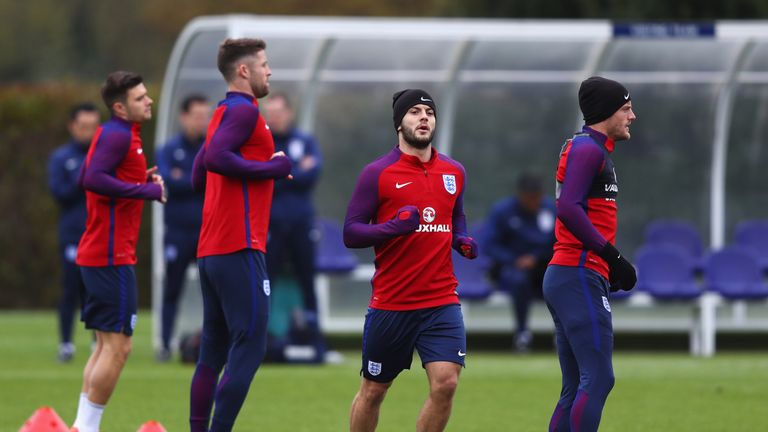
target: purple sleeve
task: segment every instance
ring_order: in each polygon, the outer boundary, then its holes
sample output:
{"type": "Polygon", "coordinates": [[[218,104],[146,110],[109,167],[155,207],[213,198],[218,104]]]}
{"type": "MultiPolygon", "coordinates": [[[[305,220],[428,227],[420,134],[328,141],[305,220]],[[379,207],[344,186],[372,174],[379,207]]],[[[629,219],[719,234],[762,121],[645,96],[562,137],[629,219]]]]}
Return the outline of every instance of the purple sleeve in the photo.
{"type": "Polygon", "coordinates": [[[202,145],[195,158],[193,162],[193,166],[191,175],[191,179],[192,187],[195,192],[204,192],[206,183],[206,171],[204,163],[205,153],[206,153],[204,144],[202,145]]]}
{"type": "Polygon", "coordinates": [[[206,169],[221,175],[249,180],[256,179],[274,179],[287,177],[290,173],[291,163],[287,157],[276,157],[268,161],[262,162],[244,159],[239,153],[239,149],[250,137],[257,122],[259,111],[254,105],[239,104],[228,108],[225,113],[220,124],[209,143],[204,156],[204,164],[206,169]]]}
{"type": "Polygon", "coordinates": [[[587,206],[587,195],[594,178],[599,172],[604,161],[603,151],[597,145],[590,143],[581,143],[577,145],[574,141],[567,157],[565,177],[563,182],[560,195],[557,201],[557,216],[569,231],[590,250],[599,251],[607,241],[597,230],[588,217],[585,210],[587,206]]]}
{"type": "Polygon", "coordinates": [[[379,224],[369,223],[375,218],[378,207],[378,180],[381,170],[369,165],[364,169],[359,178],[347,209],[343,232],[344,244],[350,248],[363,248],[373,246],[400,235],[394,220],[379,224]]]}
{"type": "Polygon", "coordinates": [[[452,241],[455,245],[457,240],[463,237],[468,237],[469,235],[467,231],[466,220],[463,208],[463,196],[466,189],[466,171],[462,165],[455,161],[450,161],[453,163],[462,171],[463,182],[459,196],[458,196],[453,209],[452,221],[453,233],[453,239],[452,241]]]}
{"type": "Polygon", "coordinates": [[[85,189],[102,195],[113,197],[158,200],[162,198],[162,187],[153,183],[144,183],[136,184],[124,182],[116,178],[113,174],[127,153],[131,142],[129,133],[113,131],[104,131],[100,137],[96,147],[87,166],[84,165],[82,174],[82,184],[85,189]]]}

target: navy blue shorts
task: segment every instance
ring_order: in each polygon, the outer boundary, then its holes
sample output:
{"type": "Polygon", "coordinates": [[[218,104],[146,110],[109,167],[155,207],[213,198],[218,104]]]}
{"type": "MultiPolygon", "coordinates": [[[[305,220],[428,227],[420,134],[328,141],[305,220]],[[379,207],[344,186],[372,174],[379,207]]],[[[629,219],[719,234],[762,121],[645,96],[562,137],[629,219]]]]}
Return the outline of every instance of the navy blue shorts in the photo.
{"type": "Polygon", "coordinates": [[[466,336],[460,304],[452,304],[444,306],[407,311],[392,311],[369,308],[365,321],[363,340],[362,375],[367,379],[377,382],[384,383],[394,380],[403,369],[410,369],[414,348],[418,351],[423,366],[429,362],[443,361],[455,363],[464,366],[466,353],[466,336]]]}
{"type": "Polygon", "coordinates": [[[207,256],[198,259],[198,263],[204,306],[204,333],[211,337],[229,337],[233,339],[240,335],[265,339],[265,343],[269,307],[270,285],[266,270],[265,254],[256,250],[246,249],[231,254],[207,256]]]}
{"type": "Polygon", "coordinates": [[[86,328],[106,332],[122,333],[129,336],[133,334],[137,318],[137,293],[135,273],[133,265],[122,265],[118,266],[94,267],[81,266],[80,270],[85,287],[85,296],[82,309],[81,319],[85,324],[86,328]]]}

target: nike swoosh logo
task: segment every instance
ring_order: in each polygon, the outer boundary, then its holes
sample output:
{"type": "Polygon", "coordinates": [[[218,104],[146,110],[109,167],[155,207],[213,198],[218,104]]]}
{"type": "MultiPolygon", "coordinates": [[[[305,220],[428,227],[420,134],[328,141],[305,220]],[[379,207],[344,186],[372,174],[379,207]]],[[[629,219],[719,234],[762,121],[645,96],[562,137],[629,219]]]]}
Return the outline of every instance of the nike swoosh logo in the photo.
{"type": "Polygon", "coordinates": [[[423,96],[419,98],[421,99],[420,100],[424,102],[432,102],[432,100],[430,99],[424,98],[423,96]]]}
{"type": "Polygon", "coordinates": [[[625,95],[624,94],[624,99],[627,100],[629,100],[629,96],[630,97],[629,93],[625,95]]]}
{"type": "Polygon", "coordinates": [[[458,356],[462,357],[466,356],[466,352],[462,353],[459,349],[458,354],[458,356]]]}
{"type": "Polygon", "coordinates": [[[406,182],[408,183],[399,184],[401,183],[396,183],[396,189],[400,189],[412,183],[413,182],[406,182]]]}

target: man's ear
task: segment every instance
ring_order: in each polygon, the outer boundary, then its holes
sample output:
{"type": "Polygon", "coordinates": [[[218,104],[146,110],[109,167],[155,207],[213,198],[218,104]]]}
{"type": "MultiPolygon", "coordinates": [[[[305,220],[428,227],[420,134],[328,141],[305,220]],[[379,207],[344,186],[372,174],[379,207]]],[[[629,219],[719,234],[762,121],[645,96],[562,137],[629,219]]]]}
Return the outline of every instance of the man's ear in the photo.
{"type": "Polygon", "coordinates": [[[244,78],[248,78],[250,72],[246,64],[242,63],[238,65],[237,70],[238,74],[242,77],[244,78]]]}
{"type": "Polygon", "coordinates": [[[125,104],[119,101],[116,101],[112,106],[112,112],[116,114],[120,114],[125,115],[127,114],[127,108],[125,104]]]}

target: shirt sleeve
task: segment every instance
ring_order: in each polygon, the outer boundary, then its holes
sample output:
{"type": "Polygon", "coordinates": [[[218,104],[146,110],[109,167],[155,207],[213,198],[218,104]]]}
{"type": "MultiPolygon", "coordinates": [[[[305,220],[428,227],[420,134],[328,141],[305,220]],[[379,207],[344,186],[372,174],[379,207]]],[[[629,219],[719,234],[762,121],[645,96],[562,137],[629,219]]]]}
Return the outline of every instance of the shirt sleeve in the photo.
{"type": "Polygon", "coordinates": [[[463,208],[463,198],[466,185],[466,175],[462,167],[463,185],[454,205],[452,217],[452,226],[453,234],[452,236],[454,241],[459,238],[468,236],[466,218],[463,208]]]}
{"type": "Polygon", "coordinates": [[[380,170],[369,165],[364,169],[359,178],[348,206],[344,224],[343,235],[345,245],[350,248],[362,248],[374,246],[399,235],[392,220],[379,224],[371,224],[375,217],[378,209],[378,182],[380,170]]]}
{"type": "Polygon", "coordinates": [[[501,264],[508,264],[512,263],[516,260],[517,255],[513,250],[513,245],[505,244],[502,237],[503,227],[505,225],[508,212],[506,212],[508,199],[495,205],[492,209],[485,230],[484,240],[485,252],[494,262],[501,264]]]}
{"type": "Polygon", "coordinates": [[[49,158],[48,169],[48,175],[49,189],[56,200],[62,205],[66,206],[77,202],[82,199],[82,190],[77,183],[67,172],[65,166],[66,160],[60,152],[56,152],[49,158]]]}
{"type": "Polygon", "coordinates": [[[90,162],[83,166],[82,181],[83,187],[88,190],[99,194],[112,197],[159,200],[162,196],[162,186],[152,183],[141,183],[137,184],[124,182],[116,178],[113,174],[129,150],[130,144],[130,134],[121,132],[112,131],[102,133],[91,156],[90,162]]]}
{"type": "Polygon", "coordinates": [[[560,196],[557,201],[557,217],[576,238],[583,243],[586,248],[598,252],[608,241],[599,233],[590,220],[585,210],[587,206],[587,196],[594,178],[602,168],[604,161],[603,151],[597,145],[584,143],[579,145],[573,144],[567,156],[565,177],[562,186],[560,196]]]}
{"type": "Polygon", "coordinates": [[[191,181],[191,173],[184,167],[173,163],[173,154],[175,150],[180,148],[179,140],[174,140],[167,143],[156,152],[156,160],[159,174],[162,176],[170,199],[193,196],[195,195],[191,181]],[[174,168],[181,170],[183,174],[178,178],[174,178],[172,174],[174,168]]]}
{"type": "Polygon", "coordinates": [[[290,174],[291,166],[290,160],[286,157],[276,157],[264,162],[246,160],[239,154],[239,150],[252,134],[258,119],[259,111],[255,106],[242,104],[233,106],[227,109],[218,128],[208,144],[204,157],[205,168],[210,171],[221,175],[249,180],[256,179],[273,179],[286,177],[290,174]]]}
{"type": "Polygon", "coordinates": [[[292,172],[293,178],[290,182],[292,189],[305,190],[309,190],[314,186],[318,179],[321,171],[322,163],[322,158],[317,144],[314,138],[310,136],[304,136],[305,148],[305,157],[310,156],[314,157],[315,161],[315,166],[309,169],[304,170],[299,167],[300,161],[293,167],[292,172]]]}
{"type": "Polygon", "coordinates": [[[198,152],[193,162],[193,166],[191,176],[191,182],[193,190],[197,192],[204,192],[206,187],[207,172],[205,166],[204,161],[206,150],[203,144],[198,152]]]}

